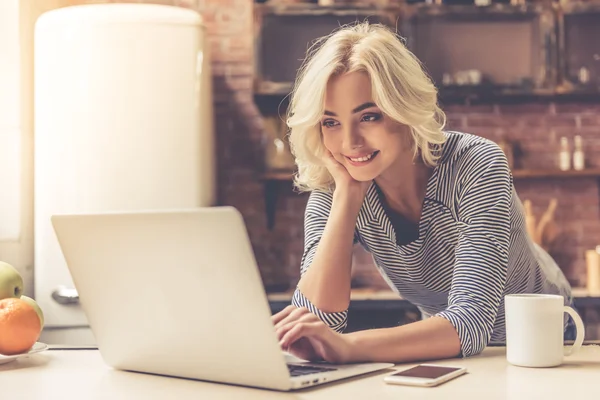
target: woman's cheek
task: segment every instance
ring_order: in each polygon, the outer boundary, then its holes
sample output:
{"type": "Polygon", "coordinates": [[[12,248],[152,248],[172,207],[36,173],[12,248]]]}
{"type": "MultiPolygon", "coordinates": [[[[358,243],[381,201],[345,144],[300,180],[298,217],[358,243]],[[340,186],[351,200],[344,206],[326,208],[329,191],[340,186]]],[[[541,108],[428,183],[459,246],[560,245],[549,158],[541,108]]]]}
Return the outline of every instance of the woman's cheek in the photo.
{"type": "Polygon", "coordinates": [[[336,152],[336,149],[331,140],[327,135],[324,135],[323,138],[323,145],[325,146],[326,150],[330,152],[335,156],[336,152]]]}
{"type": "Polygon", "coordinates": [[[344,157],[341,153],[341,144],[332,132],[328,135],[323,135],[323,144],[326,150],[326,151],[330,152],[333,156],[338,162],[343,163],[344,161],[344,157]]]}

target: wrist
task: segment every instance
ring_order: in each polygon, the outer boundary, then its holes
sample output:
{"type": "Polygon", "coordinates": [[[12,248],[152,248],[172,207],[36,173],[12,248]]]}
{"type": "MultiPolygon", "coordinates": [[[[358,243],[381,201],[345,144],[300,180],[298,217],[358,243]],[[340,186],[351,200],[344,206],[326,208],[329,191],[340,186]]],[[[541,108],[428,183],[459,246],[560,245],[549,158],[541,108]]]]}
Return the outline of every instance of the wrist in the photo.
{"type": "Polygon", "coordinates": [[[356,187],[340,186],[335,189],[333,195],[333,201],[336,203],[342,204],[342,206],[348,207],[358,212],[363,204],[366,192],[366,191],[361,188],[356,187]]]}
{"type": "Polygon", "coordinates": [[[348,349],[347,356],[347,363],[355,363],[370,362],[368,355],[368,350],[366,349],[365,342],[363,339],[360,331],[344,334],[348,349]]]}

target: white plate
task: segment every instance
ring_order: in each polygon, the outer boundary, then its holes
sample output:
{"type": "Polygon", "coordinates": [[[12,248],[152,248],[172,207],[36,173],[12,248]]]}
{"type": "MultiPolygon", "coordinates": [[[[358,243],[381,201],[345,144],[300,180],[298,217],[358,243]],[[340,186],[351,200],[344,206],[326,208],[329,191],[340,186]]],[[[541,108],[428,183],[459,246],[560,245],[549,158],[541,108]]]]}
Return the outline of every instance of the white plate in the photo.
{"type": "Polygon", "coordinates": [[[13,361],[18,358],[21,357],[32,354],[40,352],[45,350],[48,349],[48,345],[44,343],[38,342],[36,342],[32,348],[27,352],[19,354],[11,355],[4,355],[0,354],[0,364],[4,364],[13,361]]]}

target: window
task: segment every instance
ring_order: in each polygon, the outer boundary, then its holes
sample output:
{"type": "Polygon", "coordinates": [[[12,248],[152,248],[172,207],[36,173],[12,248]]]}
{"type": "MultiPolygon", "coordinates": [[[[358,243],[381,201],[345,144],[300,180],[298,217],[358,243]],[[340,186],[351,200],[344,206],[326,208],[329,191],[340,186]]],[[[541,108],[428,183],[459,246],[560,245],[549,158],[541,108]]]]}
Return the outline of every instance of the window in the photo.
{"type": "Polygon", "coordinates": [[[20,63],[19,28],[19,0],[1,0],[0,5],[0,241],[11,241],[19,239],[21,223],[21,196],[22,192],[21,179],[22,170],[21,155],[21,124],[20,113],[21,105],[20,84],[21,80],[19,67],[20,63]]]}

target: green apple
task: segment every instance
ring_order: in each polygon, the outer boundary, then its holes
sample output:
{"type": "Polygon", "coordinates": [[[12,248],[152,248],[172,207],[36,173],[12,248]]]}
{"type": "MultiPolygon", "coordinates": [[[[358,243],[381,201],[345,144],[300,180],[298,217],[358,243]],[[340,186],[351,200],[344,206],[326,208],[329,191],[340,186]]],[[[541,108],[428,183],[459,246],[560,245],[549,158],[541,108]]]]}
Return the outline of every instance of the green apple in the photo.
{"type": "Polygon", "coordinates": [[[19,298],[22,300],[33,307],[37,314],[40,319],[41,327],[42,329],[44,326],[44,315],[41,309],[35,300],[27,296],[24,295],[19,298]]]}
{"type": "Polygon", "coordinates": [[[20,274],[14,267],[7,263],[0,261],[0,300],[6,298],[20,298],[23,293],[23,280],[20,274]]]}

